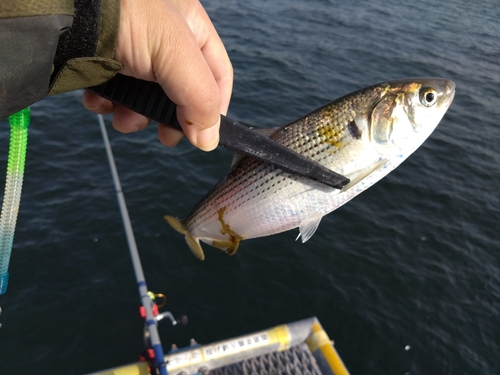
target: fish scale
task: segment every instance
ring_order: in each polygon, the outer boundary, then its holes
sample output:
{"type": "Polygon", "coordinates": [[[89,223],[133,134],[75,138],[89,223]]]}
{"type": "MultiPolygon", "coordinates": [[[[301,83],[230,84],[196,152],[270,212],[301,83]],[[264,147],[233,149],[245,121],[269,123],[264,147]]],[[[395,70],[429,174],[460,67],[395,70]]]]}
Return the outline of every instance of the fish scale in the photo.
{"type": "Polygon", "coordinates": [[[323,216],[341,206],[379,180],[396,167],[417,148],[427,138],[443,116],[453,99],[455,86],[452,81],[436,78],[421,78],[385,82],[359,90],[334,101],[279,129],[263,130],[275,141],[349,178],[351,182],[341,191],[287,172],[266,163],[247,157],[240,159],[225,178],[216,185],[183,221],[171,216],[164,217],[174,229],[185,235],[188,245],[198,258],[205,259],[199,240],[234,254],[241,240],[271,235],[299,227],[303,243],[313,235],[323,216]]]}

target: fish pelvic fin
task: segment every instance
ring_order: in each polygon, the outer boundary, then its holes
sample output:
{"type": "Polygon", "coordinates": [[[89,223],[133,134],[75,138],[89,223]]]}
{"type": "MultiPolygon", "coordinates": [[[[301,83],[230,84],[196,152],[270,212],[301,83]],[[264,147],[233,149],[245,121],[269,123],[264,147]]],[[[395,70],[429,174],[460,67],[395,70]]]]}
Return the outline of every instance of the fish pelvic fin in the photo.
{"type": "Polygon", "coordinates": [[[320,213],[314,213],[300,223],[299,228],[300,232],[296,239],[296,242],[301,236],[302,240],[302,243],[304,243],[311,238],[317,229],[319,225],[321,220],[324,215],[320,213]]]}
{"type": "Polygon", "coordinates": [[[167,215],[163,217],[169,224],[170,226],[178,232],[184,235],[186,242],[189,247],[191,251],[198,259],[203,260],[205,259],[204,253],[200,243],[198,239],[192,236],[188,229],[184,225],[181,220],[172,216],[167,215]]]}

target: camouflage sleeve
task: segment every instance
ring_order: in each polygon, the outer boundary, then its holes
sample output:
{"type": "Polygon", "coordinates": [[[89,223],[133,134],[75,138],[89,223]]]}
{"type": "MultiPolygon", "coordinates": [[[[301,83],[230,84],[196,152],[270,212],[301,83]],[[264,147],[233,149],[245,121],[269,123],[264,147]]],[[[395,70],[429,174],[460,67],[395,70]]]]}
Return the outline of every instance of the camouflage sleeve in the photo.
{"type": "Polygon", "coordinates": [[[113,59],[119,26],[119,0],[0,0],[0,81],[0,119],[25,107],[41,99],[46,96],[96,85],[107,80],[122,68],[122,64],[113,59]]]}

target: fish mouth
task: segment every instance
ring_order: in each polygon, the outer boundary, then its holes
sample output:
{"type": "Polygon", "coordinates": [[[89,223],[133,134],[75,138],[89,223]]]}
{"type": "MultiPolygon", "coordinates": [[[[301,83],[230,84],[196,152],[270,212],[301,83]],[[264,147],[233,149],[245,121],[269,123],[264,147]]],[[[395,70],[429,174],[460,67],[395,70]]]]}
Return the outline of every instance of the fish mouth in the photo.
{"type": "Polygon", "coordinates": [[[446,90],[444,94],[445,98],[443,102],[443,106],[444,105],[447,107],[449,107],[454,99],[456,86],[454,82],[449,80],[447,82],[446,90]]]}
{"type": "Polygon", "coordinates": [[[442,111],[442,117],[445,113],[450,106],[454,99],[455,95],[456,84],[452,81],[447,79],[439,78],[422,78],[423,84],[432,87],[437,90],[439,94],[438,105],[439,110],[442,111]]]}

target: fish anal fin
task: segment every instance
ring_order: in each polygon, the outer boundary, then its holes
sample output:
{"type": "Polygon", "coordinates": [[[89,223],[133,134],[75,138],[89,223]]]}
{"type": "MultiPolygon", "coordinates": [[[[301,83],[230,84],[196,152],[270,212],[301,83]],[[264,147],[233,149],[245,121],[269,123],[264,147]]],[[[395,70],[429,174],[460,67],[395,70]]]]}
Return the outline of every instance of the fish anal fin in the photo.
{"type": "Polygon", "coordinates": [[[232,245],[231,241],[227,240],[213,240],[212,242],[212,246],[222,250],[225,251],[232,245]]]}
{"type": "Polygon", "coordinates": [[[319,225],[321,220],[324,215],[320,213],[314,213],[307,218],[301,221],[299,228],[299,234],[296,239],[302,238],[302,243],[304,243],[311,238],[317,229],[319,225]]]}
{"type": "Polygon", "coordinates": [[[235,241],[229,240],[215,240],[212,242],[212,246],[213,246],[220,249],[225,251],[228,255],[234,255],[236,252],[239,246],[239,240],[235,241]]]}
{"type": "Polygon", "coordinates": [[[172,216],[167,215],[163,217],[172,227],[174,229],[185,236],[186,243],[187,243],[191,251],[198,259],[203,260],[205,259],[204,253],[198,238],[193,237],[189,231],[184,225],[181,220],[172,216]]]}
{"type": "Polygon", "coordinates": [[[232,244],[226,251],[227,254],[232,256],[233,255],[235,254],[239,246],[239,241],[235,242],[232,243],[232,244]]]}

